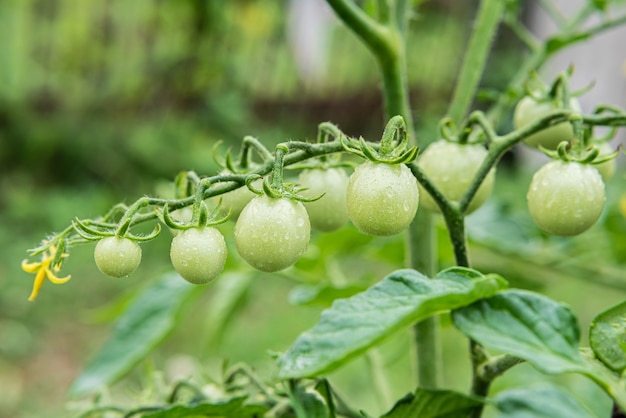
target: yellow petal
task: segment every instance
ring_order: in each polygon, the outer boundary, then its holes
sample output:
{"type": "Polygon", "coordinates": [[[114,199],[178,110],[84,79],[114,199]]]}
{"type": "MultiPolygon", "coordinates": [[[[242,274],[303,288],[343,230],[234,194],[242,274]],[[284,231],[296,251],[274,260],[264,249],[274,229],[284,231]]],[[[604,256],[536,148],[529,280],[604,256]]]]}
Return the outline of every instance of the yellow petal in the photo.
{"type": "Polygon", "coordinates": [[[37,274],[34,281],[33,288],[28,300],[30,301],[34,301],[38,294],[44,282],[46,277],[46,273],[45,269],[40,269],[37,273],[37,274]]]}
{"type": "Polygon", "coordinates": [[[21,267],[25,272],[30,273],[35,273],[40,268],[42,263],[41,262],[37,262],[29,263],[27,259],[24,259],[21,264],[21,267]]]}
{"type": "Polygon", "coordinates": [[[63,278],[59,278],[54,275],[49,269],[47,272],[47,276],[50,281],[54,284],[63,284],[70,280],[71,279],[71,275],[69,275],[63,278]]]}
{"type": "Polygon", "coordinates": [[[626,217],[626,194],[621,196],[619,203],[620,213],[621,211],[622,216],[626,217]]]}

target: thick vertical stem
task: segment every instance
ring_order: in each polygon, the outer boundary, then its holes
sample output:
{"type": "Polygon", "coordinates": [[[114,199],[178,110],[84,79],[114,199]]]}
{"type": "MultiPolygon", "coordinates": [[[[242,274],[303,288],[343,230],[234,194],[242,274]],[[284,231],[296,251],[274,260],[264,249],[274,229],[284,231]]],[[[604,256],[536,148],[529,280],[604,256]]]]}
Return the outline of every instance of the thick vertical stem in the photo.
{"type": "MultiPolygon", "coordinates": [[[[405,42],[410,2],[405,0],[397,0],[382,4],[384,8],[381,21],[375,21],[368,16],[351,0],[327,0],[328,3],[347,26],[361,38],[376,58],[383,77],[383,90],[386,120],[400,114],[404,119],[411,144],[417,144],[410,105],[406,63],[406,51],[405,42]],[[392,9],[387,9],[388,4],[392,9]]],[[[409,229],[407,236],[407,251],[406,262],[407,266],[418,270],[431,277],[436,273],[436,244],[431,215],[418,210],[418,216],[409,229]]],[[[437,386],[437,378],[441,369],[439,359],[439,345],[437,341],[437,318],[424,321],[416,326],[416,349],[418,357],[418,378],[420,386],[431,387],[437,386]]]]}
{"type": "Polygon", "coordinates": [[[413,121],[410,105],[408,91],[408,85],[406,71],[406,57],[404,40],[399,32],[394,32],[395,46],[394,50],[378,56],[379,63],[383,79],[383,90],[386,119],[399,115],[404,118],[409,138],[412,143],[416,143],[413,121]]]}
{"type": "MultiPolygon", "coordinates": [[[[439,339],[439,317],[432,316],[416,324],[414,328],[414,335],[417,365],[417,374],[420,387],[436,388],[441,383],[439,374],[442,369],[442,360],[439,339]]],[[[433,223],[433,215],[427,211],[421,210],[418,214],[407,235],[407,256],[408,266],[417,270],[429,277],[434,277],[437,271],[437,240],[435,227],[433,223]]]]}
{"type": "MultiPolygon", "coordinates": [[[[405,44],[406,2],[397,5],[394,36],[395,53],[388,56],[380,55],[379,61],[383,77],[386,115],[388,119],[396,115],[400,115],[404,118],[411,143],[417,144],[410,105],[408,84],[406,72],[406,49],[405,44]]],[[[429,387],[433,388],[439,386],[439,377],[442,367],[439,339],[439,322],[437,317],[431,317],[419,323],[414,327],[415,349],[418,384],[422,387],[429,387]]],[[[434,277],[437,271],[436,236],[431,213],[424,211],[418,211],[418,215],[409,228],[406,241],[406,263],[408,267],[418,270],[428,277],[434,277]]]]}
{"type": "Polygon", "coordinates": [[[474,30],[470,39],[463,62],[461,72],[459,76],[449,109],[448,114],[455,122],[459,123],[465,116],[470,108],[483,72],[491,46],[492,40],[497,30],[506,2],[499,0],[482,0],[474,26],[474,30]]]}

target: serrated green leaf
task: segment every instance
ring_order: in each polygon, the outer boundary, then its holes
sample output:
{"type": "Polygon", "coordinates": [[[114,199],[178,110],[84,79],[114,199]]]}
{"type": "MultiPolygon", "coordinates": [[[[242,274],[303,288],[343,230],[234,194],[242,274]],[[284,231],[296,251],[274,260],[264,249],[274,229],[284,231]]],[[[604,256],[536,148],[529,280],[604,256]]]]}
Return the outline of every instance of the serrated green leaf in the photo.
{"type": "Polygon", "coordinates": [[[541,370],[548,373],[579,372],[585,367],[579,352],[580,332],[576,317],[569,308],[544,296],[532,292],[520,290],[509,290],[452,312],[453,322],[464,334],[490,348],[512,354],[528,361],[541,370]]]}
{"type": "Polygon", "coordinates": [[[478,398],[447,390],[425,389],[418,388],[415,394],[409,394],[397,402],[392,409],[380,418],[449,418],[466,417],[476,407],[482,404],[482,400],[478,398]]]}
{"type": "Polygon", "coordinates": [[[497,395],[495,399],[497,407],[499,411],[497,418],[546,418],[565,417],[588,418],[598,418],[574,397],[564,390],[554,386],[540,386],[542,387],[513,389],[502,392],[497,395]]]}
{"type": "Polygon", "coordinates": [[[156,412],[143,414],[141,418],[175,418],[194,417],[245,418],[253,418],[262,416],[270,409],[267,405],[251,404],[244,404],[248,396],[242,396],[219,402],[203,402],[190,405],[173,405],[156,412]]]}
{"type": "Polygon", "coordinates": [[[484,275],[474,270],[457,267],[442,271],[435,279],[430,279],[415,270],[398,270],[367,290],[350,298],[335,301],[331,307],[323,312],[319,321],[312,329],[300,335],[290,349],[277,360],[280,378],[294,378],[315,376],[333,370],[377,344],[389,336],[427,317],[470,304],[479,299],[490,296],[506,286],[505,280],[495,275],[484,275]]]}
{"type": "Polygon", "coordinates": [[[626,369],[626,300],[604,311],[594,318],[590,326],[590,346],[596,355],[606,366],[615,371],[620,373],[626,369]]]}
{"type": "Polygon", "coordinates": [[[169,274],[160,278],[136,298],[118,320],[110,337],[88,365],[72,384],[69,392],[72,397],[88,395],[109,384],[114,382],[125,374],[140,361],[165,338],[175,325],[175,319],[184,301],[196,287],[188,283],[175,274],[169,274]]]}

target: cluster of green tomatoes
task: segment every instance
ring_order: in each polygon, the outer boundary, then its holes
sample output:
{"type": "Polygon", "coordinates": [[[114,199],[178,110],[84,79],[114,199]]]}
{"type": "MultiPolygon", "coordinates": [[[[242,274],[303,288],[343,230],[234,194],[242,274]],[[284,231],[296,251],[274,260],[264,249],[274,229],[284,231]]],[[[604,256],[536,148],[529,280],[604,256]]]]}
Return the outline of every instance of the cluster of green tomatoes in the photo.
{"type": "MultiPolygon", "coordinates": [[[[418,205],[435,212],[441,212],[440,206],[418,182],[411,168],[421,172],[450,203],[458,202],[465,194],[489,153],[483,143],[460,142],[446,138],[432,143],[419,156],[413,166],[406,164],[416,157],[398,157],[400,151],[387,149],[385,143],[375,149],[362,142],[364,149],[355,153],[366,158],[349,176],[343,167],[326,164],[303,169],[299,174],[296,193],[271,190],[268,180],[263,192],[251,186],[238,188],[220,196],[221,203],[210,215],[204,203],[194,206],[194,212],[204,211],[202,215],[192,214],[193,221],[175,222],[165,207],[161,219],[174,230],[170,253],[172,265],[183,278],[194,284],[208,283],[222,272],[227,258],[227,248],[224,237],[215,225],[230,218],[235,221],[234,238],[238,253],[250,266],[265,272],[280,271],[293,265],[307,249],[311,228],[323,232],[335,231],[350,222],[362,232],[376,236],[387,236],[400,233],[408,227],[415,217],[418,205]],[[216,222],[216,213],[229,213],[216,222]]],[[[569,236],[580,234],[592,226],[602,213],[605,199],[604,179],[610,177],[615,169],[613,158],[598,159],[598,154],[611,154],[607,144],[589,148],[575,157],[568,150],[575,135],[570,122],[562,122],[540,131],[524,139],[529,146],[540,147],[555,158],[536,172],[531,182],[527,196],[530,214],[539,228],[551,234],[569,236]]],[[[100,239],[95,248],[95,260],[100,270],[109,276],[122,277],[134,271],[141,259],[141,249],[134,239],[117,235],[100,239]]],[[[527,95],[517,105],[514,116],[515,128],[522,128],[560,106],[556,100],[540,100],[527,95]]],[[[491,168],[474,194],[465,211],[469,213],[481,206],[492,192],[496,168],[491,168]]],[[[569,107],[579,111],[579,104],[573,98],[569,107]]]]}

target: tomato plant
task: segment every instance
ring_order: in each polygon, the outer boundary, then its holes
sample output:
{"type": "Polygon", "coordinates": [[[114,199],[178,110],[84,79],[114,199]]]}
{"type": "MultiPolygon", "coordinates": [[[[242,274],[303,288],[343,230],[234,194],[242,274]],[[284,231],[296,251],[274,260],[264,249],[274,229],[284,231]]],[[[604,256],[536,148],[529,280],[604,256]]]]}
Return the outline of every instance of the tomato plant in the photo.
{"type": "Polygon", "coordinates": [[[137,268],[140,263],[142,254],[140,246],[134,241],[128,238],[113,236],[100,239],[97,244],[94,251],[94,256],[96,264],[101,272],[109,276],[118,278],[128,276],[137,268]]]}
{"type": "Polygon", "coordinates": [[[529,210],[535,223],[543,230],[556,235],[567,236],[578,235],[594,225],[602,212],[605,201],[605,187],[599,172],[591,165],[574,162],[553,161],[543,166],[535,173],[531,182],[527,196],[529,210]]]}
{"type": "MultiPolygon", "coordinates": [[[[327,0],[330,6],[373,54],[381,74],[386,124],[380,137],[345,132],[331,122],[320,123],[315,141],[290,138],[269,148],[253,136],[243,137],[238,154],[216,155],[217,174],[183,171],[174,179],[175,198],[143,196],[129,205],[121,203],[94,219],[77,219],[29,252],[42,260],[22,263],[24,271],[35,274],[31,301],[46,280],[59,285],[71,278],[56,276],[74,246],[96,241],[95,262],[103,273],[118,277],[132,273],[142,257],[138,242],[156,239],[162,223],[177,232],[170,245],[170,262],[181,277],[196,285],[214,280],[226,266],[227,247],[232,241],[244,263],[231,267],[214,286],[198,289],[171,274],[153,279],[125,309],[111,337],[70,388],[72,396],[95,396],[83,416],[100,413],[150,417],[199,416],[303,418],[374,416],[393,418],[421,415],[480,418],[488,407],[498,418],[537,417],[593,417],[626,412],[626,351],[620,342],[626,341],[626,300],[586,320],[592,324],[588,333],[581,332],[579,320],[564,294],[553,301],[542,282],[558,282],[558,291],[569,286],[573,276],[624,291],[622,262],[614,271],[595,266],[595,257],[607,259],[606,245],[595,246],[594,233],[570,240],[545,235],[575,236],[599,222],[607,201],[624,200],[623,191],[610,200],[602,178],[612,176],[611,151],[593,148],[610,140],[626,123],[626,110],[600,103],[587,115],[580,110],[571,88],[571,68],[560,73],[538,93],[531,89],[539,67],[560,49],[626,21],[626,15],[615,18],[607,11],[610,2],[590,1],[569,19],[546,0],[540,3],[555,21],[556,33],[545,41],[534,37],[521,18],[521,2],[481,0],[448,109],[440,112],[439,132],[414,116],[425,109],[411,102],[407,49],[414,40],[407,26],[420,2],[380,1],[327,0]],[[219,347],[223,335],[245,334],[234,344],[271,352],[268,378],[260,378],[249,365],[222,366],[217,379],[191,378],[175,382],[163,402],[161,380],[154,384],[159,397],[140,407],[106,406],[97,393],[121,378],[163,340],[199,291],[214,292],[210,302],[197,308],[207,310],[210,323],[192,327],[194,345],[202,337],[219,347]],[[529,54],[506,85],[497,87],[497,94],[476,95],[488,62],[488,51],[501,22],[527,46],[529,54]],[[480,214],[468,218],[493,192],[496,167],[521,142],[541,148],[553,160],[536,171],[527,190],[521,174],[529,168],[524,162],[498,172],[507,174],[501,195],[528,195],[522,216],[501,196],[480,214]],[[271,317],[264,315],[278,307],[268,279],[292,286],[288,301],[305,306],[319,319],[291,343],[266,341],[265,329],[294,337],[284,326],[299,318],[292,311],[271,317]],[[333,387],[341,381],[333,372],[359,357],[367,359],[350,373],[358,392],[346,401],[333,387]],[[575,395],[562,389],[552,375],[575,375],[586,379],[575,395]],[[490,387],[499,377],[522,362],[528,366],[494,393],[490,387]],[[441,351],[439,334],[453,330],[454,346],[441,351]],[[132,235],[130,231],[147,222],[157,225],[150,235],[132,235]],[[227,220],[229,210],[237,223],[223,235],[214,226],[227,220]],[[518,384],[530,375],[546,384],[539,389],[518,384]],[[393,376],[401,379],[386,379],[390,364],[402,357],[393,376]],[[300,170],[297,182],[284,177],[285,169],[300,170]],[[223,206],[210,212],[204,202],[221,200],[223,206]],[[425,147],[419,142],[426,136],[440,139],[425,147]],[[248,307],[246,321],[230,321],[248,307]],[[455,378],[454,390],[445,385],[443,376],[455,378]],[[330,234],[315,234],[309,248],[311,227],[330,234]],[[264,281],[250,292],[252,282],[261,275],[264,281]],[[597,126],[608,133],[599,138],[592,133],[597,126]],[[455,362],[462,357],[466,371],[460,371],[455,362]],[[527,214],[545,234],[526,222],[527,214]],[[468,380],[464,392],[455,382],[468,380]],[[349,176],[341,167],[356,167],[349,176]],[[383,358],[393,350],[393,361],[383,358]],[[424,209],[441,213],[436,218],[424,209]],[[395,400],[393,394],[410,393],[395,400]],[[593,385],[593,395],[583,393],[593,385]]],[[[611,207],[612,222],[624,221],[625,209],[611,207]]],[[[218,363],[198,345],[191,350],[207,356],[197,363],[218,363]]],[[[234,360],[244,356],[234,349],[234,360]]]]}
{"type": "Polygon", "coordinates": [[[417,210],[419,199],[418,187],[415,178],[405,165],[378,163],[368,161],[357,167],[349,180],[346,197],[348,217],[359,230],[368,234],[381,236],[394,235],[406,229],[414,218],[417,210]]]}

